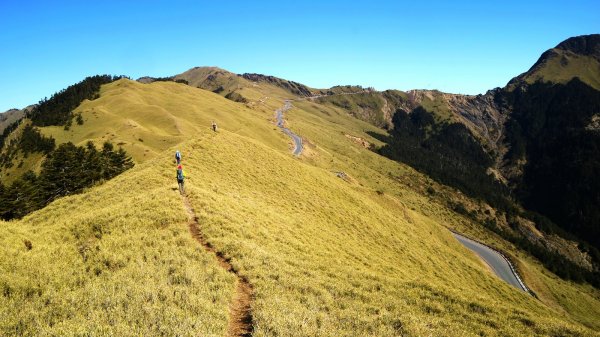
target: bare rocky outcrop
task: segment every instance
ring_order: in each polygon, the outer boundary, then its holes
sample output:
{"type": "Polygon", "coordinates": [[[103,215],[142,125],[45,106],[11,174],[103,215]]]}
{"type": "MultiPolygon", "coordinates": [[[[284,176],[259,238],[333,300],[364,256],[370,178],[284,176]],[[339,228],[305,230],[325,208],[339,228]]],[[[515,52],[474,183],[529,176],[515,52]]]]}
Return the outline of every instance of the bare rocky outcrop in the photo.
{"type": "Polygon", "coordinates": [[[247,80],[254,82],[266,82],[282,88],[286,90],[295,95],[303,97],[309,97],[314,95],[311,89],[304,85],[296,82],[283,79],[272,76],[265,75],[253,73],[243,73],[245,74],[237,75],[247,80]]]}
{"type": "Polygon", "coordinates": [[[586,126],[586,130],[591,131],[600,131],[600,114],[597,114],[593,116],[592,117],[589,124],[586,126]]]}
{"type": "Polygon", "coordinates": [[[22,109],[10,109],[5,112],[0,113],[0,136],[8,126],[15,122],[20,120],[25,117],[26,113],[32,110],[36,105],[30,105],[22,109]]]}

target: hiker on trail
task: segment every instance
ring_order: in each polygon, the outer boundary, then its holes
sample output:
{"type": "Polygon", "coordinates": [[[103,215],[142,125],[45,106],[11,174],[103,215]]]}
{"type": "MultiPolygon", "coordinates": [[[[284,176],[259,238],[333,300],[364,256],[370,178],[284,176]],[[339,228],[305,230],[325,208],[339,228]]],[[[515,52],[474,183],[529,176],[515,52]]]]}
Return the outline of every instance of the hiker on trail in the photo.
{"type": "Polygon", "coordinates": [[[215,133],[217,130],[217,125],[215,121],[212,121],[212,128],[215,133]]]}
{"type": "Polygon", "coordinates": [[[180,192],[183,196],[184,192],[184,182],[185,176],[181,164],[178,164],[177,169],[177,179],[180,192]]]}
{"type": "Polygon", "coordinates": [[[181,162],[181,155],[179,150],[177,150],[175,154],[176,163],[179,165],[181,162]]]}

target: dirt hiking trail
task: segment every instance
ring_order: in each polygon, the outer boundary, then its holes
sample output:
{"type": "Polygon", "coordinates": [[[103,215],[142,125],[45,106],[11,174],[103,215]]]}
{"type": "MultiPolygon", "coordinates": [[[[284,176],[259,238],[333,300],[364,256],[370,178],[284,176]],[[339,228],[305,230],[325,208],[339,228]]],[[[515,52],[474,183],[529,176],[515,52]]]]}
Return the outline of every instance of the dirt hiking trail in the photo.
{"type": "Polygon", "coordinates": [[[206,239],[202,234],[197,217],[186,195],[182,196],[189,219],[188,223],[190,232],[194,239],[200,243],[206,251],[214,255],[218,263],[222,268],[236,276],[236,286],[235,293],[229,307],[229,320],[226,337],[248,337],[252,336],[253,330],[253,321],[251,309],[251,305],[253,296],[253,290],[252,286],[245,277],[240,275],[238,271],[233,267],[229,259],[223,256],[222,252],[217,251],[206,239]]]}

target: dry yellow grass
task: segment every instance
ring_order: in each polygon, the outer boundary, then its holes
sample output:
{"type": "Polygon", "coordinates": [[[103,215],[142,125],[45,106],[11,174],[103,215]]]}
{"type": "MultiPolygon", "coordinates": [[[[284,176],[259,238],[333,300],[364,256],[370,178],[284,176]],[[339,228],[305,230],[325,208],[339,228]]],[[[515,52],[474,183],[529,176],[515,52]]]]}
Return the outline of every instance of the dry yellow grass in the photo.
{"type": "Polygon", "coordinates": [[[557,315],[539,302],[507,285],[486,271],[477,258],[455,241],[443,226],[429,218],[402,206],[394,197],[375,193],[366,188],[349,184],[328,171],[305,164],[251,140],[221,132],[182,146],[188,157],[187,169],[191,177],[187,189],[207,237],[217,248],[225,253],[254,286],[256,298],[253,307],[257,336],[326,336],[461,335],[547,335],[560,332],[585,335],[585,330],[557,315]]]}
{"type": "Polygon", "coordinates": [[[139,84],[124,80],[103,87],[101,99],[81,105],[86,123],[69,132],[49,128],[44,131],[63,141],[101,140],[107,127],[115,140],[129,142],[139,136],[137,128],[145,130],[143,143],[153,151],[150,160],[141,156],[135,168],[83,194],[61,199],[21,220],[0,224],[0,335],[223,335],[227,324],[227,313],[235,282],[189,235],[185,208],[176,190],[172,157],[174,149],[182,150],[188,196],[198,216],[201,230],[214,247],[225,254],[254,287],[253,316],[256,336],[598,336],[576,321],[597,327],[598,291],[542,276],[543,269],[506,243],[419,193],[421,185],[432,183],[414,170],[371,153],[345,136],[348,132],[380,145],[364,131],[383,131],[345,115],[342,111],[306,102],[294,102],[296,108],[286,114],[289,128],[306,138],[309,154],[296,159],[288,152],[289,139],[272,125],[273,107],[281,106],[283,97],[249,88],[254,94],[272,97],[251,110],[208,92],[174,83],[139,84]],[[470,252],[452,237],[445,226],[451,226],[497,244],[519,257],[539,283],[572,299],[547,306],[500,281],[470,252]],[[221,132],[209,132],[210,121],[217,112],[221,132]],[[352,179],[338,179],[336,171],[346,172],[352,179]],[[140,125],[127,129],[129,119],[140,125]],[[103,118],[93,119],[92,107],[103,118]],[[580,311],[571,305],[586,302],[580,311]],[[24,239],[33,243],[28,251],[24,239]]]}
{"type": "Polygon", "coordinates": [[[85,101],[74,111],[83,113],[84,125],[75,125],[67,132],[61,127],[46,127],[41,129],[44,134],[53,136],[58,143],[71,142],[81,145],[90,140],[99,143],[110,141],[123,147],[138,163],[153,158],[161,152],[181,142],[192,138],[201,133],[210,131],[212,120],[217,121],[219,125],[239,134],[251,137],[277,147],[278,134],[265,120],[271,116],[251,109],[210,92],[174,82],[155,82],[147,85],[124,79],[102,86],[100,98],[93,101],[85,101]]]}
{"type": "Polygon", "coordinates": [[[227,318],[227,308],[235,280],[215,264],[212,258],[188,234],[187,218],[177,191],[172,190],[171,164],[164,162],[137,168],[84,194],[61,199],[21,220],[2,224],[0,239],[0,335],[117,335],[121,336],[136,335],[201,335],[220,336],[225,329],[227,318]],[[27,250],[24,240],[30,241],[33,249],[27,250]]]}
{"type": "Polygon", "coordinates": [[[511,244],[485,229],[482,225],[454,212],[432,200],[426,193],[427,187],[432,186],[438,193],[455,195],[452,198],[465,199],[460,193],[439,185],[424,176],[405,166],[397,164],[363,149],[360,145],[348,142],[343,133],[351,131],[355,134],[363,134],[365,139],[377,145],[382,144],[375,139],[368,136],[364,132],[385,133],[368,124],[344,117],[344,112],[305,102],[295,102],[297,108],[287,113],[293,130],[306,137],[308,141],[329,149],[334,147],[335,151],[320,151],[321,155],[307,158],[312,164],[331,171],[343,171],[358,179],[361,185],[394,197],[402,205],[434,219],[442,225],[462,231],[516,256],[525,266],[526,278],[532,280],[532,287],[546,305],[594,329],[600,329],[600,292],[596,289],[561,280],[543,267],[528,255],[518,250],[511,244]]]}

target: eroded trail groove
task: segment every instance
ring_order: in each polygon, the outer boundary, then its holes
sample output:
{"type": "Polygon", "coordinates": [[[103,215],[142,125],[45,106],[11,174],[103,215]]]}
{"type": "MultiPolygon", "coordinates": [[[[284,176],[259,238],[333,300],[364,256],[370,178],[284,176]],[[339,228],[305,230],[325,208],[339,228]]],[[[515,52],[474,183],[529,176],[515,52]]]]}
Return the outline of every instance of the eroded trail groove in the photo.
{"type": "Polygon", "coordinates": [[[229,259],[223,256],[222,252],[217,251],[206,239],[202,234],[197,217],[187,197],[183,195],[184,204],[189,217],[189,229],[191,234],[204,248],[208,252],[214,255],[221,267],[227,271],[235,275],[237,279],[235,293],[229,307],[229,323],[226,335],[228,337],[247,337],[252,336],[253,330],[253,319],[251,309],[253,290],[252,286],[248,281],[246,277],[240,275],[238,271],[234,268],[229,259]]]}

